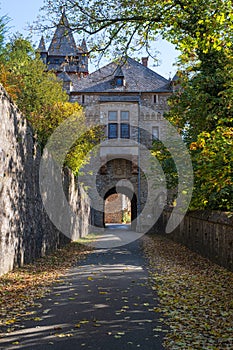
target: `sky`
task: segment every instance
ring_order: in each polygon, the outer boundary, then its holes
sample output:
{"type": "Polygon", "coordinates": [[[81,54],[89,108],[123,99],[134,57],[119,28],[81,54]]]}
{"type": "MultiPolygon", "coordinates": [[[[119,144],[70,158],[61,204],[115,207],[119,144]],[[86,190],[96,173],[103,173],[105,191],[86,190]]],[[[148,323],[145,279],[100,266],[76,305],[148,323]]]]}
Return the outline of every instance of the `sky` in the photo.
{"type": "MultiPolygon", "coordinates": [[[[8,15],[11,20],[8,27],[11,27],[10,32],[13,33],[18,32],[27,36],[31,33],[27,29],[28,25],[33,23],[36,19],[39,14],[39,10],[43,4],[44,0],[0,0],[0,15],[8,15]]],[[[178,53],[175,49],[173,45],[163,40],[159,40],[155,42],[156,48],[160,53],[158,57],[160,64],[158,67],[155,67],[153,62],[151,58],[149,58],[149,67],[158,73],[166,78],[173,77],[176,72],[176,68],[173,64],[175,63],[178,53]]],[[[33,42],[37,45],[39,41],[39,36],[34,34],[32,37],[33,42]]],[[[94,66],[90,64],[90,71],[96,70],[94,66]]]]}

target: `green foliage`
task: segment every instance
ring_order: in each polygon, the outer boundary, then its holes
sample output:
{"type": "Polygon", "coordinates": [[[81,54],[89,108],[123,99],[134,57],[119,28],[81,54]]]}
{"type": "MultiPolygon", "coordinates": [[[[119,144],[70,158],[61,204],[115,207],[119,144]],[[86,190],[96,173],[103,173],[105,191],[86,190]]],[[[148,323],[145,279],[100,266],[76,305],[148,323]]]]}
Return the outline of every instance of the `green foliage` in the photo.
{"type": "MultiPolygon", "coordinates": [[[[15,36],[5,47],[1,56],[0,71],[0,81],[15,101],[18,106],[30,122],[36,132],[37,138],[42,148],[45,146],[49,138],[54,132],[64,121],[69,120],[68,128],[62,128],[63,134],[59,134],[55,144],[57,148],[55,155],[58,161],[60,160],[59,150],[67,144],[74,128],[73,122],[75,121],[77,131],[85,127],[85,119],[83,115],[81,106],[76,103],[72,103],[68,102],[68,96],[62,87],[62,82],[58,80],[55,74],[47,71],[45,66],[33,48],[30,42],[21,36],[15,36]]],[[[72,169],[76,175],[81,167],[89,160],[86,156],[93,146],[93,145],[100,136],[94,128],[89,131],[85,131],[83,135],[71,148],[67,155],[62,161],[72,169]]],[[[75,139],[75,134],[72,138],[75,139]]]]}
{"type": "Polygon", "coordinates": [[[54,73],[46,72],[46,67],[36,54],[29,41],[20,36],[16,36],[8,43],[6,45],[2,59],[2,64],[9,73],[6,90],[8,86],[16,86],[17,88],[15,92],[15,101],[20,109],[30,120],[32,115],[41,116],[45,116],[51,107],[58,102],[65,102],[69,100],[66,94],[62,89],[62,83],[58,81],[54,73]]]}
{"type": "Polygon", "coordinates": [[[233,73],[233,56],[231,50],[221,51],[214,47],[214,42],[212,48],[208,53],[199,52],[199,58],[190,74],[187,70],[180,73],[180,86],[170,101],[170,111],[166,117],[174,124],[183,135],[184,140],[190,149],[190,154],[192,158],[195,178],[195,184],[193,198],[191,204],[191,209],[201,209],[205,208],[210,209],[233,210],[232,203],[232,189],[233,183],[232,164],[232,153],[233,97],[232,87],[233,73]]]}
{"type": "Polygon", "coordinates": [[[186,72],[180,72],[180,87],[173,96],[170,101],[171,110],[167,116],[179,129],[183,134],[184,138],[188,144],[196,139],[198,134],[205,130],[210,131],[221,125],[231,126],[233,119],[232,114],[233,110],[232,101],[233,55],[213,50],[205,54],[200,54],[200,60],[191,75],[186,72]]]}
{"type": "Polygon", "coordinates": [[[8,30],[7,23],[8,25],[9,19],[7,16],[1,16],[0,19],[0,55],[2,55],[2,52],[4,49],[5,36],[8,30]]]}
{"type": "MultiPolygon", "coordinates": [[[[178,1],[168,0],[146,0],[138,2],[125,0],[91,0],[72,0],[62,4],[70,21],[71,30],[78,31],[82,30],[91,36],[90,47],[97,52],[120,54],[135,53],[142,47],[151,55],[150,46],[158,34],[172,42],[182,52],[179,59],[180,69],[180,80],[175,93],[170,102],[171,109],[167,117],[177,128],[188,147],[193,161],[195,180],[195,186],[192,208],[231,209],[232,161],[230,149],[232,145],[227,135],[231,135],[233,108],[233,17],[232,1],[226,0],[182,0],[178,1]]],[[[172,188],[177,185],[177,175],[170,154],[161,144],[157,143],[153,147],[152,153],[159,159],[165,172],[168,186],[172,188]]],[[[59,0],[51,2],[47,0],[44,9],[48,14],[60,16],[61,9],[59,0]]]]}
{"type": "MultiPolygon", "coordinates": [[[[106,54],[109,51],[115,54],[137,53],[139,49],[143,48],[147,50],[149,54],[154,54],[154,41],[158,33],[172,42],[186,55],[186,58],[191,55],[195,57],[197,48],[203,52],[208,52],[211,45],[218,50],[225,49],[232,46],[233,13],[232,2],[228,0],[183,0],[178,1],[170,0],[145,0],[136,2],[133,0],[71,0],[67,2],[62,2],[62,8],[65,10],[70,22],[71,29],[78,32],[83,31],[90,36],[89,47],[97,52],[102,51],[106,54]]],[[[53,1],[47,0],[43,9],[46,14],[45,18],[50,17],[54,22],[54,15],[60,17],[61,11],[61,1],[57,0],[53,1]]]]}
{"type": "Polygon", "coordinates": [[[190,147],[191,148],[195,169],[195,182],[193,199],[191,205],[193,209],[199,208],[203,209],[207,208],[212,209],[219,209],[227,211],[233,211],[233,204],[232,200],[233,196],[233,127],[225,127],[221,126],[209,133],[207,132],[203,132],[198,135],[197,142],[193,142],[190,147]]]}
{"type": "Polygon", "coordinates": [[[101,126],[95,126],[97,127],[92,127],[92,128],[85,131],[75,142],[67,155],[66,159],[66,163],[76,176],[77,175],[78,175],[80,171],[84,166],[86,164],[89,162],[91,155],[94,155],[90,152],[94,149],[94,154],[95,154],[98,149],[98,144],[99,146],[100,139],[103,139],[103,130],[101,126]]]}
{"type": "Polygon", "coordinates": [[[178,176],[176,166],[174,161],[170,152],[172,150],[169,150],[164,146],[162,142],[158,140],[153,140],[153,145],[151,150],[151,154],[158,159],[165,175],[166,181],[166,185],[168,189],[173,189],[177,187],[178,185],[178,176]]]}

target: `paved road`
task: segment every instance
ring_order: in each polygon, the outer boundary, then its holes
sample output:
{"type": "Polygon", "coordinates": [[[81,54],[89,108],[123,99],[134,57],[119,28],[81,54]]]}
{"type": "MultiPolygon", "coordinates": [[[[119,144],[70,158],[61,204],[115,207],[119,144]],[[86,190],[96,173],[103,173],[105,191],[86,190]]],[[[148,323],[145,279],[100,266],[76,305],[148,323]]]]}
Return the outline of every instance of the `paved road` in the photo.
{"type": "MultiPolygon", "coordinates": [[[[161,324],[158,320],[162,316],[153,310],[157,305],[157,299],[147,282],[148,276],[145,266],[145,262],[140,249],[140,240],[124,246],[107,249],[95,249],[79,266],[72,268],[68,274],[55,286],[51,294],[40,301],[41,307],[36,309],[36,313],[28,319],[22,320],[20,327],[22,327],[0,340],[0,349],[63,350],[89,349],[94,350],[163,350],[162,337],[164,333],[160,331],[161,324]]],[[[109,235],[108,229],[105,236],[109,235]]]]}

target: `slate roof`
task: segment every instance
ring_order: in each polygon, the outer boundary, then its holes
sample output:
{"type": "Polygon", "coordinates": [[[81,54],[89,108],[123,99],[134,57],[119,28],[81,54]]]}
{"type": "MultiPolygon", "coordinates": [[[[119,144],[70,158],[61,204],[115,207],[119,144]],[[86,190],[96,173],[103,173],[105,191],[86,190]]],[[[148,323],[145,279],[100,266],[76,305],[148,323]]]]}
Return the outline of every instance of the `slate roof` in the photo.
{"type": "Polygon", "coordinates": [[[37,50],[42,53],[43,52],[47,52],[45,44],[45,41],[43,35],[41,36],[43,37],[41,37],[39,45],[37,50]]]}
{"type": "Polygon", "coordinates": [[[124,74],[123,74],[121,66],[118,66],[116,70],[115,71],[114,76],[117,77],[124,77],[124,74]]]}
{"type": "Polygon", "coordinates": [[[170,81],[138,62],[133,59],[128,57],[125,63],[121,66],[121,70],[126,82],[125,86],[116,86],[115,81],[115,75],[119,66],[115,61],[94,72],[85,77],[80,78],[75,75],[70,75],[74,85],[73,92],[89,93],[110,92],[157,92],[171,92],[170,81]]]}
{"type": "Polygon", "coordinates": [[[81,49],[83,52],[87,52],[88,51],[87,48],[86,40],[83,38],[81,45],[81,49]]]}
{"type": "Polygon", "coordinates": [[[177,72],[172,79],[172,82],[175,82],[179,80],[179,76],[177,72]]]}
{"type": "Polygon", "coordinates": [[[68,74],[67,73],[63,71],[63,72],[57,75],[57,77],[61,80],[65,82],[71,82],[72,81],[68,74]]]}
{"type": "Polygon", "coordinates": [[[50,45],[48,51],[49,55],[52,56],[76,56],[78,51],[76,45],[72,32],[69,27],[69,23],[65,13],[63,13],[60,21],[57,27],[50,45]]]}

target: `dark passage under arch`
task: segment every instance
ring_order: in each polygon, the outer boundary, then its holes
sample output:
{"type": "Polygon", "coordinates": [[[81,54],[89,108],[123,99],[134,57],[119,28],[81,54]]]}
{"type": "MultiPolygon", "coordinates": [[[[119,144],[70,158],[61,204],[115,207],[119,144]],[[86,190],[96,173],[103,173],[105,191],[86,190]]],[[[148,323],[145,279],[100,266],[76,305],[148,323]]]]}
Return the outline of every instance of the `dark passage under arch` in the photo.
{"type": "MultiPolygon", "coordinates": [[[[104,201],[106,201],[107,198],[114,194],[123,194],[129,198],[131,203],[131,228],[132,230],[136,230],[136,226],[137,210],[137,198],[135,194],[129,189],[125,187],[118,187],[118,190],[116,190],[116,187],[114,187],[109,190],[106,193],[104,197],[104,201]]],[[[105,226],[105,213],[104,211],[103,222],[103,226],[105,226]]]]}

